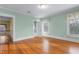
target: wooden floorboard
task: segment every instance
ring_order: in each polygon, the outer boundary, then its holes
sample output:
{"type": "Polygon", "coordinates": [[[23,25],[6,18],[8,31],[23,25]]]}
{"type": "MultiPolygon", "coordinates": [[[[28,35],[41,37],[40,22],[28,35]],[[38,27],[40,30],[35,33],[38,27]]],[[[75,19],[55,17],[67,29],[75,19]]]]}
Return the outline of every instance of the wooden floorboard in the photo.
{"type": "Polygon", "coordinates": [[[34,38],[22,40],[23,41],[18,41],[13,43],[5,44],[0,44],[0,54],[79,54],[79,43],[72,42],[59,39],[47,37],[34,37],[34,38]]]}

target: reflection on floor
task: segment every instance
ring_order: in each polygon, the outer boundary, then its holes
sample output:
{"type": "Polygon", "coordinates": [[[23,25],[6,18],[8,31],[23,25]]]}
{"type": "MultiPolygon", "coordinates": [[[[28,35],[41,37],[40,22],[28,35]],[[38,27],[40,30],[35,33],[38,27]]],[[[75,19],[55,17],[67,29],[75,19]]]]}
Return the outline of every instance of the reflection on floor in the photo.
{"type": "Polygon", "coordinates": [[[0,53],[3,54],[49,54],[47,53],[54,54],[69,54],[74,53],[72,54],[76,53],[74,54],[79,53],[79,43],[71,42],[58,39],[47,37],[35,37],[30,39],[19,41],[14,43],[8,44],[0,44],[0,53]]]}

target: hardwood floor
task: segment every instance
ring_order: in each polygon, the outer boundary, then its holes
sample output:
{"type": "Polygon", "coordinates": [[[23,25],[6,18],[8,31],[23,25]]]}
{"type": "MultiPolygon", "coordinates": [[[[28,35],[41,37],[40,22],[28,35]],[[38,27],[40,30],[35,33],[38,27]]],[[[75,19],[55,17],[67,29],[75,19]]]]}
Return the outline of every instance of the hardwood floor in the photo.
{"type": "Polygon", "coordinates": [[[75,54],[79,53],[79,43],[72,42],[58,39],[47,37],[33,37],[35,38],[20,41],[8,44],[0,44],[0,54],[75,54]]]}

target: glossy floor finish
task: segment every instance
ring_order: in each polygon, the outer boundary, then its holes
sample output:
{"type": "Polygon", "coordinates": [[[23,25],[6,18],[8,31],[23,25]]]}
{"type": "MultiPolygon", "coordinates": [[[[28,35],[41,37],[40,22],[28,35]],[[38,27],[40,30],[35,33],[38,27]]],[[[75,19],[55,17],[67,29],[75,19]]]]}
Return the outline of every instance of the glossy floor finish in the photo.
{"type": "Polygon", "coordinates": [[[72,42],[66,41],[59,39],[52,38],[46,37],[34,37],[34,38],[20,41],[14,43],[6,44],[0,44],[0,53],[3,54],[75,54],[79,53],[79,43],[72,42]]]}

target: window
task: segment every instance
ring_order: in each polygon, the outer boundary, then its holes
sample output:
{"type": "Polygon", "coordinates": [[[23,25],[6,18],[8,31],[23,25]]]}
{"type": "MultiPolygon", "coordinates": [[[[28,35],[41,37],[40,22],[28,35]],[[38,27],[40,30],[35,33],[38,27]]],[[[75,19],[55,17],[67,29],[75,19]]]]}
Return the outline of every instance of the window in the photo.
{"type": "Polygon", "coordinates": [[[67,30],[69,35],[79,35],[79,12],[77,12],[67,15],[67,26],[68,24],[67,29],[69,30],[67,30]]]}
{"type": "Polygon", "coordinates": [[[40,35],[41,31],[40,32],[41,27],[40,24],[41,26],[40,21],[39,19],[36,20],[34,20],[33,23],[33,35],[40,35]]]}

